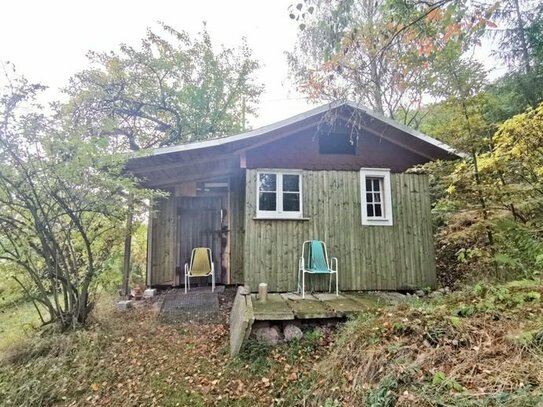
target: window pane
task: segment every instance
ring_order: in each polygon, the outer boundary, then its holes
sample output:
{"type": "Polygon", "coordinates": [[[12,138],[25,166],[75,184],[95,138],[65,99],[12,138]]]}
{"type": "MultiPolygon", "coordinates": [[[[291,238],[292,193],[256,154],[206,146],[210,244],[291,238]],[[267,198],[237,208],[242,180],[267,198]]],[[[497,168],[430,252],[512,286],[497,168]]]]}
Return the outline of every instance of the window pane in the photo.
{"type": "Polygon", "coordinates": [[[370,178],[366,178],[366,191],[372,191],[372,179],[370,178]]]}
{"type": "Polygon", "coordinates": [[[366,202],[368,203],[372,203],[373,201],[373,194],[371,193],[366,193],[366,202]]]}
{"type": "Polygon", "coordinates": [[[283,191],[295,192],[299,192],[299,175],[283,175],[283,191]]]}
{"type": "Polygon", "coordinates": [[[273,193],[267,192],[261,192],[259,195],[259,210],[264,211],[276,211],[276,193],[272,192],[273,193]]]}
{"type": "Polygon", "coordinates": [[[379,193],[375,193],[373,194],[374,198],[374,202],[378,202],[377,203],[381,202],[381,194],[379,193]]]}
{"type": "Polygon", "coordinates": [[[259,174],[259,191],[276,191],[276,174],[259,174]]]}
{"type": "Polygon", "coordinates": [[[369,217],[373,217],[374,215],[373,204],[368,204],[367,207],[367,216],[369,217]]]}
{"type": "Polygon", "coordinates": [[[374,209],[375,217],[382,217],[382,206],[379,204],[375,204],[374,209]]]}
{"type": "Polygon", "coordinates": [[[283,196],[283,210],[286,211],[292,212],[296,212],[300,211],[300,197],[299,193],[284,193],[283,196]]]}
{"type": "Polygon", "coordinates": [[[380,191],[380,179],[374,178],[373,181],[373,191],[380,191]]]}

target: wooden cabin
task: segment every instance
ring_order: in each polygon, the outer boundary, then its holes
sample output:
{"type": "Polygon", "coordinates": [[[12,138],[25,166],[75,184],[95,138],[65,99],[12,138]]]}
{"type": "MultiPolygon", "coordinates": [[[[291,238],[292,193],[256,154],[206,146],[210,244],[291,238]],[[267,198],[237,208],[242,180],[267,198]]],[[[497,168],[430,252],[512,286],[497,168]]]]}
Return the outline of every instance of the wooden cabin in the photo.
{"type": "MultiPolygon", "coordinates": [[[[256,290],[259,283],[265,282],[272,293],[296,290],[298,264],[303,241],[314,239],[326,241],[329,255],[339,258],[339,290],[398,290],[436,286],[436,279],[428,176],[406,171],[414,166],[438,159],[447,160],[459,158],[458,153],[443,143],[350,102],[337,102],[320,107],[277,123],[238,135],[157,149],[149,155],[129,160],[128,169],[141,178],[144,185],[170,192],[168,197],[155,202],[149,218],[148,249],[148,286],[178,286],[183,284],[183,267],[194,247],[211,247],[218,284],[245,284],[256,290]]],[[[327,286],[318,276],[311,276],[309,283],[315,291],[327,286]]]]}

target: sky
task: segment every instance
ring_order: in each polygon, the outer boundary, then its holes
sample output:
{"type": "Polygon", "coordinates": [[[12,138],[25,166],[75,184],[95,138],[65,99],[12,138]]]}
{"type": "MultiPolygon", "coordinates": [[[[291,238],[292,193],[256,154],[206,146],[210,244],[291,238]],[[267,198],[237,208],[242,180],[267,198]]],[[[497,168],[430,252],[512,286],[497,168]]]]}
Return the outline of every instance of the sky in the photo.
{"type": "Polygon", "coordinates": [[[237,46],[244,35],[262,67],[258,73],[257,81],[265,85],[265,91],[261,97],[258,117],[251,120],[251,126],[258,127],[280,120],[312,108],[301,94],[296,93],[295,87],[287,78],[288,72],[285,53],[293,48],[297,33],[297,25],[288,18],[288,10],[291,0],[155,0],[151,1],[133,0],[95,0],[91,1],[63,0],[19,0],[3,3],[0,18],[0,61],[14,63],[18,72],[33,80],[51,87],[46,97],[55,98],[59,95],[57,89],[67,84],[68,77],[88,66],[86,51],[106,51],[117,49],[120,42],[137,46],[147,27],[158,28],[157,22],[161,21],[179,30],[184,30],[194,34],[202,30],[204,20],[212,39],[216,45],[237,46]]]}
{"type": "MultiPolygon", "coordinates": [[[[255,57],[262,63],[257,80],[266,86],[260,101],[258,117],[251,119],[250,124],[257,127],[275,122],[302,112],[311,108],[303,96],[295,91],[295,87],[288,79],[288,71],[285,52],[293,49],[298,29],[296,23],[288,18],[288,7],[293,0],[155,0],[151,1],[133,0],[95,0],[91,1],[71,0],[11,0],[3,3],[0,15],[0,61],[14,63],[19,73],[23,74],[31,80],[43,83],[51,88],[46,97],[54,99],[59,97],[58,89],[67,84],[68,78],[75,73],[89,66],[86,57],[87,50],[106,51],[117,49],[119,44],[124,43],[136,46],[144,35],[147,27],[157,28],[159,21],[194,34],[202,30],[204,20],[215,44],[235,47],[245,35],[255,57]]],[[[478,51],[489,67],[493,65],[484,49],[478,51]]]]}

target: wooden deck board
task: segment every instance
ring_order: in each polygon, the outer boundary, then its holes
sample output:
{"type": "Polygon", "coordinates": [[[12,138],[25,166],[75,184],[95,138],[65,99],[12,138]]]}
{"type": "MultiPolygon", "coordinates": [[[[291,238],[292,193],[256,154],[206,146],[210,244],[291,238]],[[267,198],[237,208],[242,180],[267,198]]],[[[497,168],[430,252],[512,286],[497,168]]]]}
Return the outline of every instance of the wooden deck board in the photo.
{"type": "Polygon", "coordinates": [[[263,320],[274,321],[300,319],[321,319],[351,316],[372,309],[376,309],[386,305],[386,301],[370,294],[351,292],[338,295],[325,293],[306,294],[304,300],[300,294],[290,292],[280,294],[274,293],[268,295],[267,302],[263,303],[257,300],[254,293],[251,297],[255,320],[263,320]]]}
{"type": "Polygon", "coordinates": [[[266,302],[264,303],[257,300],[255,294],[251,295],[254,315],[255,320],[290,320],[294,319],[294,314],[290,307],[288,306],[286,301],[282,298],[280,294],[269,294],[266,302]]]}
{"type": "Polygon", "coordinates": [[[329,318],[333,318],[338,316],[335,312],[322,301],[315,297],[310,295],[306,295],[304,299],[287,300],[288,305],[292,310],[296,318],[301,319],[312,319],[329,318]]]}
{"type": "Polygon", "coordinates": [[[358,313],[362,312],[368,309],[368,308],[360,302],[354,300],[354,299],[341,295],[336,296],[335,294],[321,293],[323,294],[315,294],[316,297],[330,308],[339,316],[349,316],[358,313]]]}

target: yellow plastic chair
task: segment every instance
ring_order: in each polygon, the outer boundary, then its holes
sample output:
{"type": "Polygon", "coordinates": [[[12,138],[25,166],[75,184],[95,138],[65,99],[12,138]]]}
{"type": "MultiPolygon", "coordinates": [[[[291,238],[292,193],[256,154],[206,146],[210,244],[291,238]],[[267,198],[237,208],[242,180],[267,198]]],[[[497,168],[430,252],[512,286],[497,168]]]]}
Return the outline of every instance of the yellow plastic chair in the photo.
{"type": "Polygon", "coordinates": [[[190,278],[201,277],[208,277],[210,274],[212,278],[212,292],[214,292],[215,284],[215,279],[214,266],[211,255],[211,250],[208,248],[200,247],[192,249],[190,264],[185,262],[185,294],[189,288],[190,290],[190,278]]]}

